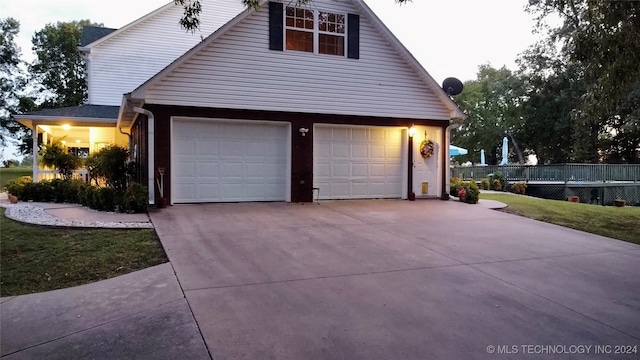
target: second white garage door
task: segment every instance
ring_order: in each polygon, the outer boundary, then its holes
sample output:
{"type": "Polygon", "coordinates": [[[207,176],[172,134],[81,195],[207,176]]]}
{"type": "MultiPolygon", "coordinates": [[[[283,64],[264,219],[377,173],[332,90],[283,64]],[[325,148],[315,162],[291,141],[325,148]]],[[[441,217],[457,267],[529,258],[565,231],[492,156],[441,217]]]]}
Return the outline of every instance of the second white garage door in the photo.
{"type": "Polygon", "coordinates": [[[403,129],[399,128],[365,127],[351,127],[320,125],[316,125],[314,132],[314,187],[320,188],[320,198],[327,199],[384,198],[401,198],[403,193],[404,170],[403,163],[403,129]]]}
{"type": "Polygon", "coordinates": [[[287,157],[289,146],[288,139],[289,125],[279,123],[241,122],[224,122],[207,119],[194,119],[174,118],[172,132],[172,203],[265,201],[287,201],[287,157]]]}

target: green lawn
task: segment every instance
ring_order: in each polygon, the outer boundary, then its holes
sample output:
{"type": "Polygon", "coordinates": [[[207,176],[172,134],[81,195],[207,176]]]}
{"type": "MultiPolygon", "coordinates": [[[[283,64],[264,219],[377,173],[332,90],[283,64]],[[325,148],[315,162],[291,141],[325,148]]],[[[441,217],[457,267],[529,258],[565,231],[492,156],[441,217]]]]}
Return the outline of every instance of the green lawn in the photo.
{"type": "Polygon", "coordinates": [[[0,209],[0,296],[7,296],[46,291],[84,284],[117,276],[166,262],[166,257],[154,231],[149,229],[81,229],[59,228],[29,225],[13,221],[4,216],[5,209],[0,209]]]}
{"type": "Polygon", "coordinates": [[[500,201],[508,205],[506,210],[526,217],[592,233],[634,243],[640,244],[640,207],[617,207],[594,205],[564,201],[541,199],[523,196],[492,194],[481,193],[480,198],[500,201]]]}
{"type": "Polygon", "coordinates": [[[32,176],[33,172],[33,168],[29,166],[23,167],[25,166],[18,166],[20,167],[0,168],[0,192],[3,192],[5,186],[8,181],[24,176],[32,176]]]}

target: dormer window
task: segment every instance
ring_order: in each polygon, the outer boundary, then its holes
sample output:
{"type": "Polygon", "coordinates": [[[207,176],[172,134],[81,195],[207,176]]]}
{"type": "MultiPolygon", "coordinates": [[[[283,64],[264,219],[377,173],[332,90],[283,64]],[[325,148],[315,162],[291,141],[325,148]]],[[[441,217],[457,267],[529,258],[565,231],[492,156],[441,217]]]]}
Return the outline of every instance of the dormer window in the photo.
{"type": "Polygon", "coordinates": [[[345,56],[345,14],[340,14],[320,11],[316,11],[292,7],[286,7],[285,24],[286,49],[291,50],[334,55],[345,56]]]}
{"type": "Polygon", "coordinates": [[[355,59],[359,59],[359,16],[355,14],[345,14],[293,7],[289,6],[285,7],[281,2],[269,2],[269,49],[274,50],[286,50],[333,55],[355,59]]]}

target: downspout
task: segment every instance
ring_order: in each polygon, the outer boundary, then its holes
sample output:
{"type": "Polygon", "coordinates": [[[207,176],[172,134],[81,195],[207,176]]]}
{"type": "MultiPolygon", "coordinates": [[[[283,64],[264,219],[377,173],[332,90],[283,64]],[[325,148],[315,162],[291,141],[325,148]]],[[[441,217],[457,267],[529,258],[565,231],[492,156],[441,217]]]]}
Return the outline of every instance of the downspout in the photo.
{"type": "Polygon", "coordinates": [[[155,186],[154,182],[155,176],[155,164],[154,160],[155,154],[155,133],[154,135],[155,119],[153,113],[148,110],[138,107],[134,107],[133,110],[135,112],[147,116],[148,121],[147,132],[147,141],[148,173],[149,204],[155,204],[155,186]]]}
{"type": "Polygon", "coordinates": [[[443,136],[443,143],[445,148],[442,152],[444,156],[443,159],[442,183],[442,189],[441,200],[449,200],[449,195],[448,190],[449,186],[450,164],[449,148],[450,138],[450,131],[459,128],[463,123],[458,119],[452,119],[450,124],[445,130],[443,136]]]}

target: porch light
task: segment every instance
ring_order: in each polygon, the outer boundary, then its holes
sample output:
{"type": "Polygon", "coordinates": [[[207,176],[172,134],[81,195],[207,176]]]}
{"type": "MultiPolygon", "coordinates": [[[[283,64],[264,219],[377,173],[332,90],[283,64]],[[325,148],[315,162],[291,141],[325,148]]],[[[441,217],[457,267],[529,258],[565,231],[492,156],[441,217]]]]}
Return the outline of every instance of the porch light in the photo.
{"type": "Polygon", "coordinates": [[[409,129],[409,137],[413,138],[416,132],[416,129],[414,124],[413,123],[409,129]]]}
{"type": "Polygon", "coordinates": [[[80,143],[82,141],[78,139],[74,141],[77,143],[80,143]]]}
{"type": "Polygon", "coordinates": [[[62,127],[63,130],[67,131],[71,129],[71,125],[67,124],[63,124],[62,127]]]}

